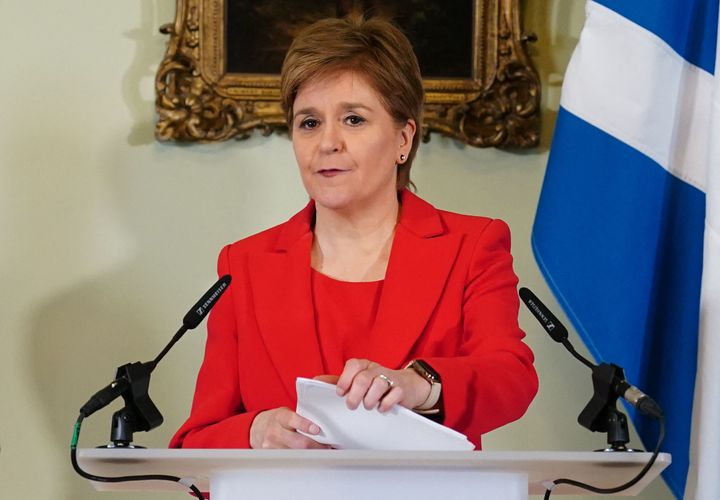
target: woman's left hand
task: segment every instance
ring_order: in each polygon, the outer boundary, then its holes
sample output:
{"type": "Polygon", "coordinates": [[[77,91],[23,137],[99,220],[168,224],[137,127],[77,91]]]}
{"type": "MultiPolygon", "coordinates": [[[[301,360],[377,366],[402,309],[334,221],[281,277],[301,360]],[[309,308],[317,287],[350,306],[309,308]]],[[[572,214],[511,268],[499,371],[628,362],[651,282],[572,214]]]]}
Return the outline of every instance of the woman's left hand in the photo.
{"type": "Polygon", "coordinates": [[[391,370],[367,359],[350,359],[346,363],[344,368],[336,383],[338,396],[346,396],[347,407],[354,410],[362,403],[366,409],[372,409],[377,407],[380,412],[388,411],[396,403],[410,409],[416,408],[425,402],[430,393],[430,384],[412,369],[391,370]]]}

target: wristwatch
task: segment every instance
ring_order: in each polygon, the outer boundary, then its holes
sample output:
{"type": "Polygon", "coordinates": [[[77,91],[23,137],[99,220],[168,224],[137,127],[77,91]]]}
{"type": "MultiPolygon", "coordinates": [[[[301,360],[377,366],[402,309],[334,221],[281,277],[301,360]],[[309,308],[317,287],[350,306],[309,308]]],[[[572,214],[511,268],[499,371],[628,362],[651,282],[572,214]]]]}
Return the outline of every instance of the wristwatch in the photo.
{"type": "Polygon", "coordinates": [[[440,413],[441,382],[439,374],[428,364],[422,360],[416,359],[406,365],[404,369],[412,369],[429,383],[431,387],[429,395],[423,403],[417,407],[413,408],[413,411],[422,415],[435,415],[440,413]]]}

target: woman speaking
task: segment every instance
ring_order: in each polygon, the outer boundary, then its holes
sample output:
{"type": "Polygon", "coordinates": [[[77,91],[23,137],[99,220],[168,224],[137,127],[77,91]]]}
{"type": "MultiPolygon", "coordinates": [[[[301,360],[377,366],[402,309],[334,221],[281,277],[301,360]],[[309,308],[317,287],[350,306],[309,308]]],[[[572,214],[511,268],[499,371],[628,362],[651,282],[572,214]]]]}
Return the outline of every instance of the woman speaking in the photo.
{"type": "Polygon", "coordinates": [[[282,68],[281,91],[296,160],[310,203],[287,222],[224,247],[218,261],[219,275],[231,274],[234,282],[211,314],[204,360],[199,373],[190,417],[171,440],[171,447],[206,448],[325,448],[310,437],[321,432],[316,424],[294,413],[296,377],[320,378],[334,383],[349,408],[365,407],[383,412],[398,404],[430,417],[466,435],[480,449],[482,434],[522,417],[538,388],[532,355],[517,324],[518,304],[508,228],[502,221],[441,211],[409,192],[410,168],[419,143],[424,92],[417,59],[407,38],[388,20],[351,16],[319,21],[301,32],[289,49],[282,68]]]}

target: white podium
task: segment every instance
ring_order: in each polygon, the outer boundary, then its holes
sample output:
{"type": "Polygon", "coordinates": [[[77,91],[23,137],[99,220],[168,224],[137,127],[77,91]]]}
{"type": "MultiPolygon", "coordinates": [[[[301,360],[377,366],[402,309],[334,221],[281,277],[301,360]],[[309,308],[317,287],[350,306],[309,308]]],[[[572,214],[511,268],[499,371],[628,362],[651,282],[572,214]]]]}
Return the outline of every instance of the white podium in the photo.
{"type": "MultiPolygon", "coordinates": [[[[616,486],[634,477],[649,459],[650,453],[558,452],[544,451],[503,452],[489,451],[423,451],[317,450],[154,449],[80,449],[77,454],[80,465],[91,474],[110,476],[137,474],[168,474],[192,479],[201,491],[211,491],[212,500],[271,500],[287,498],[294,500],[365,500],[369,498],[411,498],[415,500],[459,499],[526,500],[528,496],[544,494],[543,481],[565,477],[604,487],[616,486]]],[[[183,486],[168,482],[148,481],[123,483],[92,483],[97,490],[130,490],[183,491],[183,486]]],[[[636,496],[671,463],[670,454],[661,453],[648,474],[634,486],[621,495],[636,496]]],[[[561,484],[553,490],[553,495],[589,494],[584,490],[561,484]]]]}

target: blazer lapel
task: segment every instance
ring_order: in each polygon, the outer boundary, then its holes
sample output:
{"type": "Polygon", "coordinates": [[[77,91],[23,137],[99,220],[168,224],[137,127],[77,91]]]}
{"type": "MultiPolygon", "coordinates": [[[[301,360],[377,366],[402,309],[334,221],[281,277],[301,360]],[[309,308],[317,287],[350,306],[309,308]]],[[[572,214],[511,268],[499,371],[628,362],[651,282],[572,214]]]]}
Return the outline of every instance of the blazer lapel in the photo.
{"type": "Polygon", "coordinates": [[[306,208],[286,223],[274,251],[250,255],[249,265],[250,277],[259,329],[273,363],[291,399],[296,399],[295,380],[297,376],[312,377],[322,373],[323,367],[315,326],[311,289],[310,252],[313,239],[310,224],[314,208],[311,202],[306,208]]]}
{"type": "Polygon", "coordinates": [[[375,361],[390,368],[397,368],[405,362],[413,346],[424,329],[443,291],[451,269],[459,251],[462,234],[447,234],[436,209],[407,191],[403,191],[401,220],[397,227],[376,320],[371,337],[369,350],[375,361]]]}

